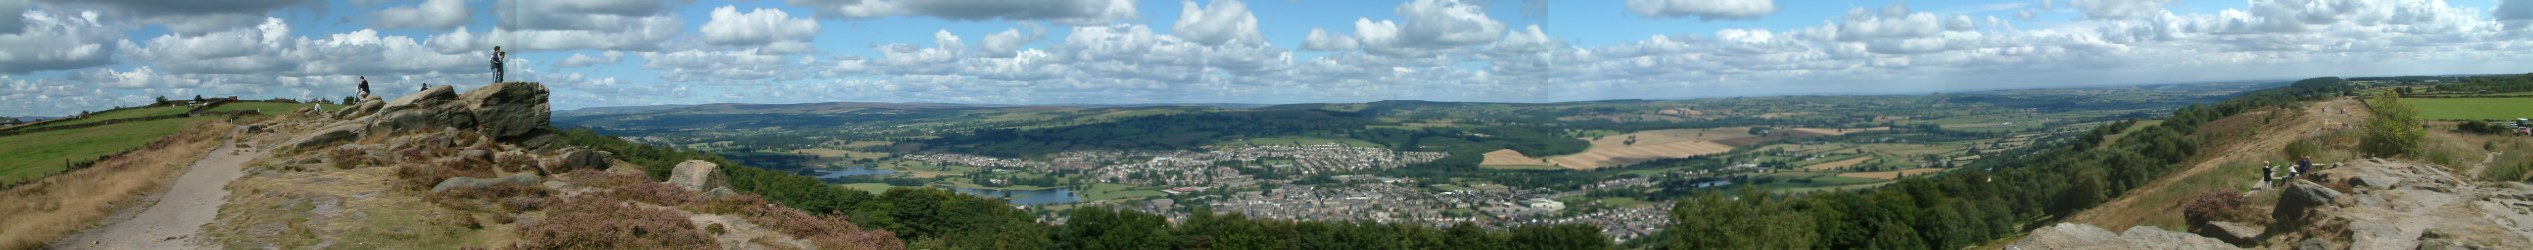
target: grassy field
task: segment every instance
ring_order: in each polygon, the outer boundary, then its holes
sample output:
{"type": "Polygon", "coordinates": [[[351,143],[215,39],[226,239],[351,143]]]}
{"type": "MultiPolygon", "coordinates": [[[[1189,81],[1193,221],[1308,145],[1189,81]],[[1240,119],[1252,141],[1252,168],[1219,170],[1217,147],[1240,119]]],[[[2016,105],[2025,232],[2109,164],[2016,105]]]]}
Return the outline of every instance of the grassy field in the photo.
{"type": "Polygon", "coordinates": [[[2422,116],[2427,119],[2450,120],[2459,119],[2463,120],[2508,119],[2533,117],[2533,98],[2405,98],[2401,100],[2408,102],[2420,111],[2422,116]]]}
{"type": "Polygon", "coordinates": [[[181,106],[174,106],[172,107],[161,107],[139,108],[115,110],[94,114],[89,117],[76,120],[62,121],[40,125],[35,127],[41,127],[64,126],[116,119],[146,117],[164,115],[181,114],[191,109],[191,107],[181,106]]]}
{"type": "Polygon", "coordinates": [[[64,161],[92,160],[99,156],[136,148],[204,122],[211,121],[215,118],[196,118],[171,119],[117,124],[69,130],[51,131],[0,137],[0,152],[9,152],[0,156],[0,183],[17,183],[57,173],[65,169],[64,161]]]}
{"type": "Polygon", "coordinates": [[[864,191],[876,194],[884,192],[892,188],[899,187],[883,183],[850,183],[848,184],[841,184],[837,185],[840,186],[852,189],[864,191]]]}
{"type": "MultiPolygon", "coordinates": [[[[302,109],[315,105],[316,104],[292,103],[254,102],[235,102],[222,105],[209,109],[210,112],[219,112],[249,110],[254,110],[260,113],[268,115],[279,114],[302,109]]],[[[326,110],[339,110],[342,105],[326,105],[326,110]]]]}

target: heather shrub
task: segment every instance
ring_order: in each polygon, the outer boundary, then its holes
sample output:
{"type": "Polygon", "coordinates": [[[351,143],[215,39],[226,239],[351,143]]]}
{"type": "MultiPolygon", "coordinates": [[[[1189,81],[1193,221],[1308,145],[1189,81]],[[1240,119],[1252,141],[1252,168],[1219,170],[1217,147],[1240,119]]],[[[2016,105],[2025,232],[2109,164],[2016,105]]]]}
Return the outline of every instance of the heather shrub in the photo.
{"type": "Polygon", "coordinates": [[[575,186],[611,189],[632,185],[647,183],[651,183],[649,177],[640,175],[612,173],[591,169],[581,169],[560,175],[560,180],[575,186]]]}
{"type": "Polygon", "coordinates": [[[2185,217],[2190,223],[2197,224],[2218,221],[2236,221],[2249,218],[2257,213],[2247,207],[2249,199],[2240,194],[2223,191],[2212,191],[2192,196],[2184,206],[2185,217]]]}
{"type": "Polygon", "coordinates": [[[572,198],[549,198],[547,219],[523,226],[518,230],[524,242],[515,247],[531,249],[718,249],[716,242],[698,230],[681,214],[666,209],[627,205],[616,199],[596,196],[584,196],[572,198]]]}

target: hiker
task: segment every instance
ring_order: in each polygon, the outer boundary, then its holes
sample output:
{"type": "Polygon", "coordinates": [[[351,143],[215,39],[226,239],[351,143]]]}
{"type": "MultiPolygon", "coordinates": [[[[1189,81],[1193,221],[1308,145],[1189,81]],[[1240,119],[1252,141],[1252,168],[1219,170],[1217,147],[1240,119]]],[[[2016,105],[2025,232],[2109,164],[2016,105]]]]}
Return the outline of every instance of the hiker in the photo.
{"type": "Polygon", "coordinates": [[[2261,180],[2263,186],[2273,185],[2270,183],[2273,178],[2275,170],[2264,164],[2261,168],[2261,180]]]}
{"type": "Polygon", "coordinates": [[[360,77],[359,76],[358,93],[359,96],[365,98],[371,96],[370,86],[364,75],[360,77]]]}
{"type": "Polygon", "coordinates": [[[2312,171],[2312,164],[2309,156],[2303,156],[2299,161],[2296,167],[2295,172],[2299,173],[2312,171]]]}
{"type": "Polygon", "coordinates": [[[495,83],[503,82],[505,74],[504,61],[506,58],[506,52],[503,52],[499,46],[496,46],[491,59],[491,69],[493,70],[495,83]]]}
{"type": "Polygon", "coordinates": [[[428,83],[423,83],[420,85],[420,89],[417,91],[427,91],[429,88],[430,87],[428,83]]]}

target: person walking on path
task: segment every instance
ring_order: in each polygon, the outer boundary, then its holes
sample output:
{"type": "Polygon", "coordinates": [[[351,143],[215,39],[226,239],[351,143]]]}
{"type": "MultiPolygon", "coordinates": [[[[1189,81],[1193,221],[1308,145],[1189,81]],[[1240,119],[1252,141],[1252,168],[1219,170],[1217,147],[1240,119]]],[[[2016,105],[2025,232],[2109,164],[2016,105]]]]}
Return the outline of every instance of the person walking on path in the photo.
{"type": "Polygon", "coordinates": [[[2269,186],[2273,178],[2275,170],[2273,169],[2265,163],[2260,167],[2261,173],[2261,180],[2262,186],[2269,186]]]}
{"type": "Polygon", "coordinates": [[[359,76],[358,93],[359,96],[365,98],[371,96],[370,86],[364,75],[360,77],[359,76]]]}
{"type": "Polygon", "coordinates": [[[491,68],[494,74],[494,83],[503,82],[505,74],[504,61],[506,58],[506,52],[501,51],[500,47],[496,46],[491,59],[491,68]]]}

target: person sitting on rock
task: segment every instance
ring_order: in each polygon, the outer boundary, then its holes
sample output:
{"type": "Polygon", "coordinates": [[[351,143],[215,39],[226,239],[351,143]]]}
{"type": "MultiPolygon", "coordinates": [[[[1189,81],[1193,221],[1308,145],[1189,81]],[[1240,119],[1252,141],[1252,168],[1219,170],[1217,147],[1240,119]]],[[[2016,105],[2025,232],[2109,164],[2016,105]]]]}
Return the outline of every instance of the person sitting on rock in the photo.
{"type": "Polygon", "coordinates": [[[2296,167],[2296,172],[2300,173],[2312,171],[2312,164],[2310,156],[2303,156],[2299,161],[2296,167]]]}
{"type": "Polygon", "coordinates": [[[365,98],[371,96],[370,86],[364,75],[360,77],[359,76],[358,93],[359,96],[365,98]]]}

